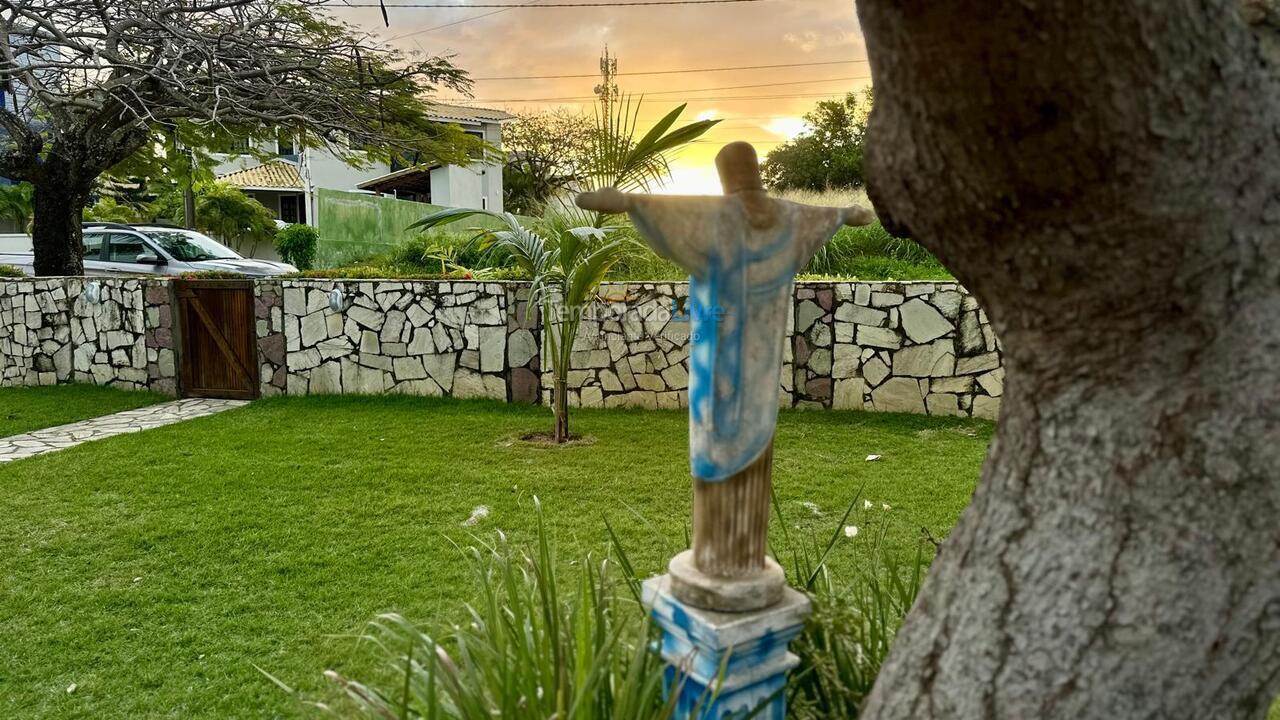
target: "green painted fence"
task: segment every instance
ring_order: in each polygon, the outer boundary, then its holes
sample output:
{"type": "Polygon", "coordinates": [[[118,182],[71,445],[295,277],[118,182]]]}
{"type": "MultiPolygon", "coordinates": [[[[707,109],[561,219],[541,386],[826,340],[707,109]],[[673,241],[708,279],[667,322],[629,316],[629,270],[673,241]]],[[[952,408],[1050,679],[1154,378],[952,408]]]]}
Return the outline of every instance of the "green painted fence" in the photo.
{"type": "Polygon", "coordinates": [[[323,268],[335,267],[356,259],[384,253],[417,233],[406,229],[409,225],[427,215],[444,208],[437,206],[338,190],[318,189],[317,202],[317,224],[320,238],[317,250],[317,266],[323,268]]]}
{"type": "MultiPolygon", "coordinates": [[[[445,209],[441,206],[407,201],[373,195],[326,189],[321,188],[317,195],[317,225],[320,237],[317,252],[317,268],[336,267],[358,259],[387,253],[391,248],[411,238],[420,231],[407,230],[409,225],[432,213],[445,209]]],[[[498,227],[497,221],[484,217],[472,217],[450,224],[447,228],[461,232],[476,227],[498,227]]]]}

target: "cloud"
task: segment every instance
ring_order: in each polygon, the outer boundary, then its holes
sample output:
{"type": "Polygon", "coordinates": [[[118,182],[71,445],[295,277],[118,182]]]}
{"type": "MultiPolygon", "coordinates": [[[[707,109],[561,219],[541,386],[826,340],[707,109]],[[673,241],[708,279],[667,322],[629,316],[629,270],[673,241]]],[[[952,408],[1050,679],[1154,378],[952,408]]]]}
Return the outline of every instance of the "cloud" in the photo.
{"type": "MultiPolygon", "coordinates": [[[[454,62],[475,77],[580,74],[592,77],[533,80],[477,80],[473,104],[527,111],[562,105],[593,113],[592,93],[604,43],[618,57],[620,72],[854,60],[867,57],[851,2],[827,4],[780,1],[736,5],[512,10],[393,41],[394,46],[437,54],[452,54],[454,62]],[[566,101],[512,102],[520,98],[585,98],[566,101]]],[[[687,119],[727,118],[699,144],[688,149],[675,161],[680,189],[710,189],[715,172],[707,170],[720,146],[734,139],[754,142],[762,155],[797,132],[797,119],[823,98],[861,87],[868,79],[739,89],[704,89],[867,76],[866,63],[807,67],[665,75],[624,75],[617,80],[624,93],[646,94],[640,123],[653,122],[679,103],[688,102],[687,119]],[[700,92],[656,94],[691,88],[700,92]]],[[[335,9],[335,13],[384,39],[484,15],[492,9],[419,9],[389,7],[392,28],[384,29],[377,9],[335,9]]]]}

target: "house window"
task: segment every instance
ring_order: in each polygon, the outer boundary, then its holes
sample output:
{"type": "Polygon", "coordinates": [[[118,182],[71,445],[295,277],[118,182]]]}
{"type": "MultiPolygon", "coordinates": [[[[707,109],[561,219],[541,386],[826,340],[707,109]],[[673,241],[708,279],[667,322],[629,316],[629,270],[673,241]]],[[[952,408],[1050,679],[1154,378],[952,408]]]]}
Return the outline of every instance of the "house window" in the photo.
{"type": "Polygon", "coordinates": [[[283,156],[291,156],[296,154],[296,150],[293,135],[286,131],[281,131],[277,133],[277,154],[283,156]]]}
{"type": "Polygon", "coordinates": [[[247,138],[227,138],[223,137],[215,140],[213,144],[213,151],[231,155],[238,155],[246,153],[251,149],[251,141],[247,138]]]}
{"type": "Polygon", "coordinates": [[[394,172],[418,165],[420,161],[420,154],[415,151],[412,155],[408,156],[397,153],[392,156],[390,164],[390,171],[394,172]]]}
{"type": "Polygon", "coordinates": [[[305,204],[303,201],[303,196],[297,195],[282,195],[279,200],[280,214],[280,219],[286,223],[295,224],[301,224],[306,222],[305,204]]]}

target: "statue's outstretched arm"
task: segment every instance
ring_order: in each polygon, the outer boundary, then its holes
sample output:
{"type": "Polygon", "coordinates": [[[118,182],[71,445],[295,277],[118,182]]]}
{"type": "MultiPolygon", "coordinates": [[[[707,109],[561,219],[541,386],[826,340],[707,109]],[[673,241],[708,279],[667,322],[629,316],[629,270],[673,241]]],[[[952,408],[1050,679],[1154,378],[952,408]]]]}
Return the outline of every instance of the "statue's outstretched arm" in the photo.
{"type": "Polygon", "coordinates": [[[877,217],[875,213],[870,209],[857,205],[842,208],[841,213],[842,223],[847,226],[863,226],[868,225],[876,221],[877,217]]]}
{"type": "Polygon", "coordinates": [[[689,196],[652,195],[641,193],[623,193],[613,187],[577,195],[576,202],[581,209],[608,214],[628,213],[640,235],[660,256],[670,260],[696,277],[707,269],[708,255],[714,252],[722,233],[721,216],[725,206],[725,198],[718,196],[703,197],[689,196]]]}
{"type": "Polygon", "coordinates": [[[576,205],[585,210],[611,214],[618,214],[630,211],[633,206],[630,196],[611,187],[599,190],[580,194],[576,197],[576,205]]]}

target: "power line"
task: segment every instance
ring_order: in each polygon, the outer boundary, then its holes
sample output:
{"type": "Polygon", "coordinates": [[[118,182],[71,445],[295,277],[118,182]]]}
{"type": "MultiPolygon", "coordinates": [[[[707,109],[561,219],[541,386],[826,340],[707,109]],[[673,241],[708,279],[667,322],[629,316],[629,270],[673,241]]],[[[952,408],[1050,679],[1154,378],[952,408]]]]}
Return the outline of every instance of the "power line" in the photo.
{"type": "Polygon", "coordinates": [[[489,8],[501,8],[492,11],[440,25],[390,37],[387,41],[392,41],[429,33],[497,15],[517,9],[566,8],[577,8],[581,7],[596,8],[657,6],[719,5],[763,2],[767,0],[634,0],[612,3],[596,2],[574,3],[540,3],[536,0],[520,4],[507,4],[493,3],[463,6],[437,3],[410,3],[395,5],[387,5],[383,3],[353,3],[343,0],[344,6],[354,8],[380,8],[385,13],[388,8],[427,8],[450,9],[489,8]]]}
{"type": "Polygon", "coordinates": [[[647,96],[652,95],[660,95],[679,94],[695,92],[707,92],[723,90],[753,89],[759,88],[789,86],[819,83],[844,82],[871,78],[866,75],[810,80],[768,83],[693,89],[648,92],[643,94],[647,96]]]}
{"type": "MultiPolygon", "coordinates": [[[[585,102],[595,100],[595,96],[571,96],[555,98],[488,99],[461,98],[449,99],[442,99],[438,102],[449,104],[482,103],[543,103],[588,104],[585,102]]],[[[846,94],[844,91],[834,93],[808,93],[750,96],[696,97],[688,98],[676,98],[682,101],[704,101],[708,102],[739,101],[836,97],[846,94]]],[[[645,96],[645,93],[634,93],[638,96],[645,96]]]]}
{"type": "MultiPolygon", "coordinates": [[[[763,65],[708,68],[621,72],[616,75],[623,76],[662,75],[717,72],[822,66],[861,63],[867,63],[867,60],[845,60],[843,61],[830,61],[763,65]]],[[[573,79],[596,78],[596,74],[564,74],[560,75],[502,76],[479,77],[471,78],[475,81],[535,80],[548,79],[573,79]]]]}
{"type": "MultiPolygon", "coordinates": [[[[508,12],[516,8],[508,7],[455,21],[436,26],[391,37],[388,42],[413,36],[432,32],[508,12]]],[[[532,0],[517,7],[523,7],[532,6],[539,2],[539,0],[532,0]]]]}
{"type": "MultiPolygon", "coordinates": [[[[570,8],[604,8],[683,5],[713,5],[763,2],[767,0],[624,0],[619,2],[541,3],[531,9],[570,8]]],[[[408,3],[396,4],[343,2],[346,7],[359,8],[385,8],[389,10],[396,8],[466,9],[486,9],[493,8],[516,9],[530,8],[532,4],[498,3],[488,3],[461,5],[446,3],[408,3]]]]}
{"type": "MultiPolygon", "coordinates": [[[[689,89],[647,92],[638,94],[648,96],[720,91],[727,90],[751,89],[821,83],[838,82],[844,82],[856,80],[869,79],[870,76],[861,75],[855,76],[810,80],[769,83],[689,89]]],[[[541,99],[547,101],[558,100],[575,100],[590,97],[588,96],[569,96],[562,98],[549,98],[541,99]]],[[[483,100],[473,100],[473,102],[517,102],[521,100],[497,99],[487,99],[483,100]]]]}
{"type": "MultiPolygon", "coordinates": [[[[791,141],[781,140],[747,140],[747,142],[753,145],[759,145],[764,146],[768,145],[773,146],[785,144],[791,141]]],[[[694,140],[689,144],[699,144],[722,145],[727,144],[723,141],[715,140],[694,140]]]]}

